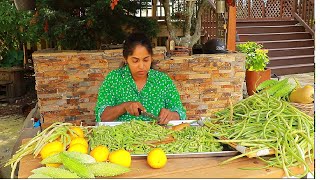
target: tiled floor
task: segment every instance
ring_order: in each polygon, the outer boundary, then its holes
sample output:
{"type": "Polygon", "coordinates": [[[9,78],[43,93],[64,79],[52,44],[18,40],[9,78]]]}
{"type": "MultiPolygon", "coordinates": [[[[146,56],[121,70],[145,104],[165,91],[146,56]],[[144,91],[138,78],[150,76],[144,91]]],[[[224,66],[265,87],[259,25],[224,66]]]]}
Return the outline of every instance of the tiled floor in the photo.
{"type": "Polygon", "coordinates": [[[312,85],[314,88],[315,78],[314,80],[315,75],[314,77],[314,72],[310,73],[296,74],[287,75],[279,77],[282,79],[282,78],[291,77],[290,80],[290,82],[294,83],[294,79],[292,78],[294,78],[299,82],[302,87],[306,85],[312,85]]]}

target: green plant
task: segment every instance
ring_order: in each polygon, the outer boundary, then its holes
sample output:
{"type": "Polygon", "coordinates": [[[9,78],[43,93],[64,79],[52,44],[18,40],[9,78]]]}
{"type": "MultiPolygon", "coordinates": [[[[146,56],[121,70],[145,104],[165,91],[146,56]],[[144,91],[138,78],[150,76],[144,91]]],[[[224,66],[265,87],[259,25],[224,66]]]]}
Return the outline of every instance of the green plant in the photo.
{"type": "Polygon", "coordinates": [[[265,49],[264,50],[262,45],[255,42],[246,42],[248,43],[239,44],[237,45],[237,49],[239,52],[246,53],[246,63],[245,65],[247,70],[250,71],[263,71],[268,63],[269,63],[269,59],[267,54],[268,52],[269,51],[265,49]]]}
{"type": "Polygon", "coordinates": [[[21,53],[23,43],[30,42],[37,42],[40,38],[39,34],[40,26],[36,24],[31,22],[33,15],[33,11],[18,11],[15,6],[13,1],[9,0],[1,0],[0,3],[0,61],[0,66],[8,67],[13,66],[22,65],[23,53],[21,53]],[[15,59],[18,62],[14,62],[15,59]]]}
{"type": "Polygon", "coordinates": [[[144,31],[148,37],[155,37],[159,30],[157,20],[149,18],[136,17],[137,10],[146,3],[140,3],[147,0],[135,1],[120,1],[112,11],[110,4],[111,0],[85,0],[81,1],[53,0],[38,0],[37,7],[38,16],[35,19],[43,28],[42,36],[50,42],[54,42],[59,45],[64,49],[77,50],[84,50],[99,49],[102,44],[121,44],[129,33],[131,31],[144,31]]]}
{"type": "Polygon", "coordinates": [[[0,61],[0,67],[10,67],[19,66],[19,67],[23,66],[23,51],[19,50],[10,50],[4,55],[3,60],[0,61]]]}

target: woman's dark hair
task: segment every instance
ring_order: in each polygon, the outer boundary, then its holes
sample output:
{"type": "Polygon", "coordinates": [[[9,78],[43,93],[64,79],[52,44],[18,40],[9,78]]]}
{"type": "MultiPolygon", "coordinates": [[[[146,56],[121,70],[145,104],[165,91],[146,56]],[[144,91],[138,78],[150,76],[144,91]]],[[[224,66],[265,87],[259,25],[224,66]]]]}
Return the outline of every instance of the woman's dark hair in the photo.
{"type": "Polygon", "coordinates": [[[139,45],[144,46],[151,55],[153,55],[152,45],[149,39],[145,34],[141,33],[133,33],[128,36],[128,37],[125,41],[123,47],[123,56],[126,60],[128,57],[128,56],[132,55],[134,50],[138,44],[139,45]]]}

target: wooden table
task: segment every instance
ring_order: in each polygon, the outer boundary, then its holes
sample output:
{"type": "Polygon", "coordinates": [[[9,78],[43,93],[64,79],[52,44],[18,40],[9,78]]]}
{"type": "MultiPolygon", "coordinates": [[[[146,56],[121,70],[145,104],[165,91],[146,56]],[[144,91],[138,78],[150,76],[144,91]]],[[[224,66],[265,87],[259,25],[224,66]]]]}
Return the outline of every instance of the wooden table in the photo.
{"type": "MultiPolygon", "coordinates": [[[[225,165],[219,165],[219,163],[231,157],[207,157],[205,158],[181,158],[169,159],[165,167],[161,169],[153,169],[149,167],[145,159],[133,159],[132,161],[131,172],[115,177],[118,178],[281,178],[285,176],[283,169],[273,167],[265,169],[255,170],[243,170],[238,168],[242,168],[255,167],[253,168],[263,167],[267,164],[255,158],[251,158],[251,159],[244,157],[231,162],[225,165]]],[[[28,155],[21,160],[19,168],[18,178],[27,178],[32,174],[30,171],[41,166],[39,157],[34,159],[32,155],[28,155]]],[[[296,167],[291,169],[295,173],[303,173],[303,168],[296,167]]],[[[312,164],[310,168],[314,169],[314,164],[312,164]]]]}

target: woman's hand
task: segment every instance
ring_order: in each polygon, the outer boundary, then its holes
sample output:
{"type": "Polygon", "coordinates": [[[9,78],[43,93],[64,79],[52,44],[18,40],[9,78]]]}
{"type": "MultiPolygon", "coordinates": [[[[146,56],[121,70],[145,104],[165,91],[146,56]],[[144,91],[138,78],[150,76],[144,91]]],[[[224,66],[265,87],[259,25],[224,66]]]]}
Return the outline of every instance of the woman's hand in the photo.
{"type": "Polygon", "coordinates": [[[179,114],[177,112],[173,112],[167,109],[163,108],[162,108],[159,114],[159,119],[160,117],[159,124],[166,124],[171,120],[179,120],[180,118],[179,114]]]}
{"type": "Polygon", "coordinates": [[[131,102],[126,102],[124,103],[124,107],[125,111],[132,115],[137,116],[139,116],[139,112],[138,109],[142,109],[140,110],[145,111],[145,109],[141,103],[140,102],[136,102],[130,101],[131,102]]]}

